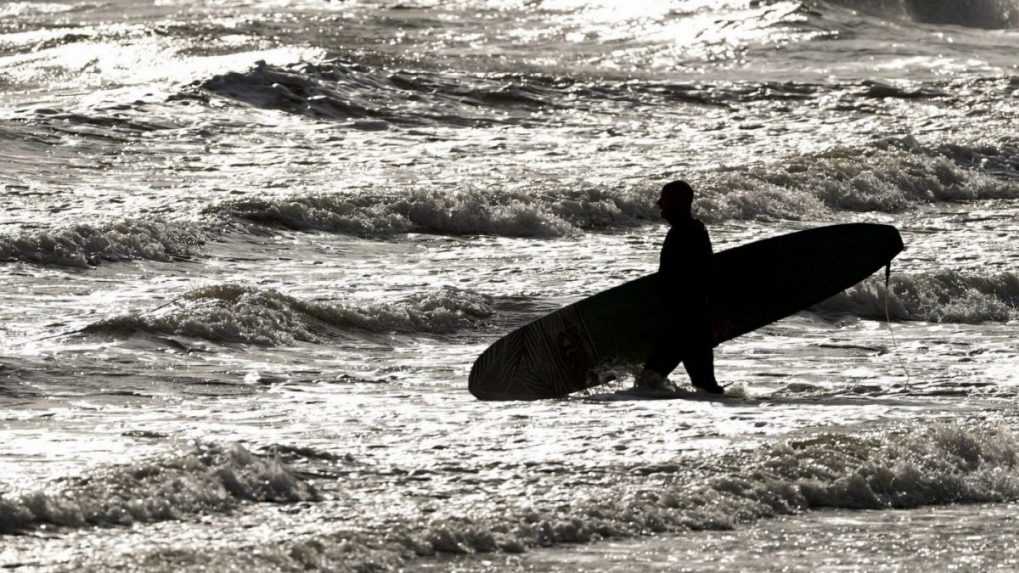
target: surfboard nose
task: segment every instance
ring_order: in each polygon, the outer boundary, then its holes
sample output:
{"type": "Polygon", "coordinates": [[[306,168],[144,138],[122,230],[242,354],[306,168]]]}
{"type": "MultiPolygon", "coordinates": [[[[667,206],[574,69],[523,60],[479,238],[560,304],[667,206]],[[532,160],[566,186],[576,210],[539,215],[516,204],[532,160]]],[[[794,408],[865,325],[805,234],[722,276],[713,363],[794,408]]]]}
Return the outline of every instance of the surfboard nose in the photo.
{"type": "Polygon", "coordinates": [[[891,225],[875,224],[873,227],[876,241],[884,251],[884,253],[889,261],[905,249],[904,243],[900,233],[897,228],[891,225]]]}

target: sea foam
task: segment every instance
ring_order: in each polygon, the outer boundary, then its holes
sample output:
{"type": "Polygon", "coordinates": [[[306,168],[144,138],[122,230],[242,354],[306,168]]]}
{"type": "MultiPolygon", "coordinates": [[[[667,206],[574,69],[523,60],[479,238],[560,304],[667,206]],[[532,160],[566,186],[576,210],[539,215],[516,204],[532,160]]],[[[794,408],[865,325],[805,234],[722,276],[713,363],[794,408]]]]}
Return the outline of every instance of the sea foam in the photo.
{"type": "Polygon", "coordinates": [[[467,189],[459,192],[417,191],[397,196],[308,195],[267,200],[249,199],[225,203],[214,207],[210,211],[258,223],[300,230],[322,230],[366,237],[384,237],[399,233],[414,232],[456,235],[488,235],[543,238],[564,236],[585,230],[602,230],[636,225],[658,219],[652,194],[638,190],[616,190],[585,189],[554,191],[536,191],[532,194],[521,191],[467,189]]]}
{"type": "Polygon", "coordinates": [[[181,260],[191,257],[206,240],[209,233],[198,225],[191,223],[148,220],[126,220],[98,226],[83,224],[41,231],[28,232],[13,236],[0,236],[0,260],[21,261],[45,265],[80,267],[87,267],[101,263],[142,259],[161,261],[181,260]]]}
{"type": "MultiPolygon", "coordinates": [[[[1002,502],[1019,499],[1019,439],[1008,429],[993,427],[934,426],[910,428],[883,436],[864,436],[829,432],[806,439],[788,440],[747,454],[733,454],[705,464],[706,472],[690,470],[684,463],[629,467],[628,476],[640,475],[646,478],[620,478],[621,484],[591,497],[578,496],[544,509],[520,505],[491,514],[468,517],[436,516],[421,524],[413,522],[381,533],[381,540],[407,554],[517,552],[544,546],[692,530],[727,530],[763,519],[820,508],[867,509],[912,508],[937,504],[1002,502]]],[[[331,559],[329,542],[312,551],[318,558],[331,559]]],[[[345,541],[371,547],[367,538],[345,541]]]]}
{"type": "Polygon", "coordinates": [[[359,332],[387,332],[445,334],[479,325],[494,314],[491,300],[483,295],[459,289],[449,288],[413,295],[401,301],[392,303],[335,304],[305,301],[272,290],[234,284],[220,284],[196,289],[188,292],[172,303],[152,311],[116,316],[86,326],[80,333],[87,335],[128,336],[137,334],[186,336],[222,343],[246,343],[267,346],[291,344],[295,342],[320,342],[334,336],[359,332]]]}
{"type": "Polygon", "coordinates": [[[224,447],[213,444],[200,444],[191,451],[176,456],[124,466],[111,467],[89,477],[60,480],[47,489],[8,497],[0,496],[0,534],[13,533],[47,524],[65,527],[109,526],[180,519],[189,515],[228,512],[244,502],[290,502],[318,500],[318,494],[312,485],[276,459],[256,456],[239,445],[224,447]]]}
{"type": "Polygon", "coordinates": [[[908,139],[882,141],[865,148],[838,148],[822,153],[789,158],[785,163],[717,171],[706,174],[700,184],[706,193],[695,202],[695,210],[705,221],[718,222],[734,219],[808,219],[825,218],[837,211],[901,212],[913,206],[938,202],[1019,197],[1019,171],[1013,163],[1019,156],[1010,147],[999,150],[989,146],[947,146],[927,147],[908,139]]]}
{"type": "MultiPolygon", "coordinates": [[[[819,220],[835,218],[841,211],[897,213],[921,204],[1019,197],[1019,149],[1004,143],[995,146],[950,144],[924,145],[911,138],[878,141],[864,148],[837,148],[821,153],[790,157],[784,163],[712,170],[690,178],[700,192],[694,206],[696,215],[710,224],[738,220],[819,220]]],[[[554,189],[511,189],[415,190],[405,194],[319,194],[231,201],[212,206],[206,212],[256,223],[298,230],[320,230],[378,239],[408,232],[460,235],[485,235],[548,238],[631,227],[660,220],[655,204],[657,186],[649,184],[612,189],[596,188],[554,189]]]]}
{"type": "MultiPolygon", "coordinates": [[[[206,548],[190,557],[202,565],[224,566],[241,562],[260,568],[394,571],[409,568],[421,557],[523,552],[557,545],[702,530],[730,530],[773,517],[793,515],[819,508],[884,510],[964,503],[999,503],[1019,500],[1019,439],[1011,430],[982,422],[976,425],[910,425],[882,434],[864,435],[832,432],[778,442],[753,451],[733,453],[714,458],[612,468],[613,482],[602,489],[587,485],[585,491],[542,501],[543,493],[560,491],[561,472],[544,473],[538,468],[519,468],[532,477],[528,481],[532,495],[485,500],[492,510],[455,514],[455,510],[405,516],[396,522],[319,532],[252,552],[234,547],[206,548]]],[[[355,493],[372,471],[362,466],[349,491],[355,493]]],[[[387,488],[399,487],[390,468],[384,474],[387,488]]],[[[142,559],[159,563],[160,549],[142,559]]]]}
{"type": "Polygon", "coordinates": [[[1019,319],[1019,276],[1012,273],[1002,273],[991,275],[971,275],[949,270],[934,273],[912,274],[893,274],[886,290],[883,278],[871,278],[815,306],[815,310],[822,312],[851,314],[863,318],[881,320],[885,319],[959,323],[1004,322],[1019,319]]]}

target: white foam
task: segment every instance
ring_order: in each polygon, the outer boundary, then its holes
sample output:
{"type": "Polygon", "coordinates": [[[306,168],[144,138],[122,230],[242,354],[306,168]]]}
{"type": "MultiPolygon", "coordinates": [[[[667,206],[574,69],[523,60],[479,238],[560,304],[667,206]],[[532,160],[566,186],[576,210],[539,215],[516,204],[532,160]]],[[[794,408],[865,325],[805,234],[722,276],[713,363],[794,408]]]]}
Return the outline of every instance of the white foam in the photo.
{"type": "MultiPolygon", "coordinates": [[[[488,511],[463,514],[436,508],[368,526],[326,528],[260,548],[251,565],[285,568],[342,566],[385,571],[412,568],[421,556],[504,553],[511,554],[558,545],[706,530],[727,530],[747,526],[759,520],[802,513],[817,508],[866,509],[914,508],[929,505],[1019,501],[1019,438],[1009,430],[987,423],[970,425],[914,425],[880,435],[862,435],[834,432],[780,442],[754,450],[705,460],[678,459],[673,463],[612,468],[621,472],[616,483],[603,489],[577,492],[540,507],[529,506],[529,497],[491,491],[500,503],[488,511]]],[[[205,564],[229,564],[252,556],[246,547],[205,547],[193,557],[205,564]]],[[[383,473],[389,490],[406,487],[397,468],[386,467],[383,473]]],[[[562,475],[532,470],[536,489],[562,475]]],[[[358,474],[368,474],[375,470],[360,464],[358,474]]],[[[357,491],[357,484],[349,481],[351,491],[357,491]]],[[[343,493],[344,479],[338,485],[343,493]]]]}
{"type": "Polygon", "coordinates": [[[274,458],[259,458],[239,445],[224,447],[213,444],[205,444],[179,456],[122,466],[109,467],[94,475],[53,484],[51,488],[9,497],[0,496],[0,534],[17,532],[48,524],[67,527],[109,526],[177,519],[187,515],[228,512],[244,502],[287,502],[318,499],[318,494],[310,484],[274,458]]]}
{"type": "Polygon", "coordinates": [[[965,274],[950,270],[926,274],[892,274],[889,293],[885,288],[883,278],[872,278],[817,305],[816,309],[822,312],[846,313],[864,318],[882,320],[886,319],[886,297],[888,316],[894,320],[910,320],[959,323],[1004,322],[1019,318],[1019,277],[1011,272],[985,276],[965,274]]]}
{"type": "Polygon", "coordinates": [[[918,204],[948,201],[1019,197],[1019,183],[1010,179],[993,176],[960,163],[976,156],[988,157],[987,150],[960,147],[928,148],[907,140],[880,142],[872,147],[861,149],[840,148],[819,154],[792,158],[783,164],[752,167],[708,174],[701,186],[706,192],[695,204],[695,210],[706,220],[716,222],[733,219],[794,219],[822,218],[834,211],[870,211],[896,213],[918,204]]]}
{"type": "Polygon", "coordinates": [[[311,195],[269,200],[246,200],[219,205],[210,210],[243,219],[300,230],[322,230],[369,237],[384,237],[399,233],[416,232],[458,235],[492,235],[516,237],[561,237],[585,230],[608,229],[629,226],[657,219],[652,193],[636,191],[609,192],[591,189],[528,196],[522,192],[487,191],[472,189],[458,192],[415,191],[403,196],[385,196],[311,195]]]}
{"type": "Polygon", "coordinates": [[[272,290],[233,284],[222,284],[191,290],[172,304],[161,307],[150,313],[139,313],[113,317],[92,324],[83,329],[82,333],[124,336],[136,334],[168,334],[199,338],[220,343],[247,343],[266,346],[289,344],[296,342],[320,342],[341,333],[372,332],[391,332],[443,334],[478,325],[494,314],[489,298],[472,292],[451,288],[415,295],[399,302],[388,304],[334,304],[303,301],[272,290]]]}
{"type": "Polygon", "coordinates": [[[206,233],[195,224],[163,221],[126,220],[101,226],[83,224],[50,230],[25,233],[15,236],[0,236],[0,260],[15,260],[47,265],[86,267],[104,262],[143,259],[162,261],[175,260],[190,257],[206,239],[206,233]]]}

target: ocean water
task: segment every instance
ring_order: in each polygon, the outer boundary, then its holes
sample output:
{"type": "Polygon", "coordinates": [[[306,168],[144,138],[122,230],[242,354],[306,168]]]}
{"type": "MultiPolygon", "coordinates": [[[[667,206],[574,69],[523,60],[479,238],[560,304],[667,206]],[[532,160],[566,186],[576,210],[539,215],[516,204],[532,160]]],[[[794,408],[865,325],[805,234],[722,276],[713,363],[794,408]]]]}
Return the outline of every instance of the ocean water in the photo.
{"type": "MultiPolygon", "coordinates": [[[[15,571],[1015,571],[1019,470],[1019,5],[1012,0],[452,0],[57,0],[0,2],[0,568],[15,571]],[[699,192],[695,205],[718,250],[790,231],[841,222],[880,222],[898,226],[906,243],[886,287],[882,273],[802,313],[718,347],[717,371],[733,397],[723,400],[608,402],[587,394],[556,401],[484,403],[466,393],[473,358],[501,335],[558,307],[655,270],[664,228],[654,204],[661,183],[689,179],[699,192]]],[[[628,385],[633,371],[622,366],[605,393],[628,385]]]]}

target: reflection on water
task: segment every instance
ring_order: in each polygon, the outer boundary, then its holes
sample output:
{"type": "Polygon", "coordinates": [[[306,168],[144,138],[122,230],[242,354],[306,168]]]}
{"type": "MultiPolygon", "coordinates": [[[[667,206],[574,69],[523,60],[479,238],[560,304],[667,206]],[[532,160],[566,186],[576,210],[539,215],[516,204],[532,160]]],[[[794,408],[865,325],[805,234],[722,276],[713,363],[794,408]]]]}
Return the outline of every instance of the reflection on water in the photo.
{"type": "MultiPolygon", "coordinates": [[[[1019,262],[1016,32],[990,1],[960,3],[733,1],[614,2],[218,0],[67,2],[0,4],[0,567],[33,569],[252,570],[476,570],[719,569],[853,570],[876,564],[912,569],[919,557],[975,570],[1010,568],[1008,505],[950,507],[953,502],[1016,501],[1013,405],[1019,383],[1015,335],[1019,262]],[[710,225],[716,250],[828,222],[873,221],[899,226],[908,248],[894,263],[890,298],[878,276],[839,298],[718,348],[718,371],[736,399],[642,402],[583,395],[556,402],[487,404],[465,392],[470,363],[499,336],[549,311],[652,271],[664,231],[653,203],[662,180],[689,178],[700,192],[695,212],[710,225]]],[[[632,382],[624,368],[617,380],[591,394],[611,392],[632,382]]]]}
{"type": "Polygon", "coordinates": [[[896,571],[1014,571],[1019,565],[1019,552],[1012,540],[1019,531],[1015,505],[992,505],[925,508],[905,511],[859,512],[827,511],[766,522],[756,527],[728,532],[695,532],[679,536],[571,547],[537,553],[519,558],[462,560],[430,565],[437,571],[449,566],[463,572],[501,571],[527,571],[537,573],[577,571],[632,572],[636,573],[666,571],[685,572],[825,572],[879,570],[896,571]]]}

